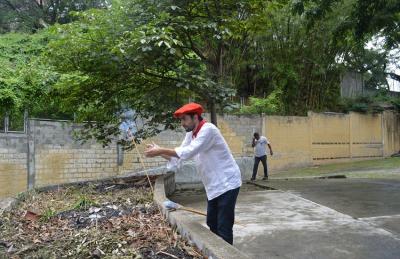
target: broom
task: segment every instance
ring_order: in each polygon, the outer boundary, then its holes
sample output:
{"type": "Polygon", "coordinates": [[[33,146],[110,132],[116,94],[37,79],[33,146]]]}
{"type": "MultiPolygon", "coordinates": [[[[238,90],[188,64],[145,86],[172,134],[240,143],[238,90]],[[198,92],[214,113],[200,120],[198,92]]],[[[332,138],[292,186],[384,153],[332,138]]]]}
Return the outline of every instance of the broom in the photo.
{"type": "MultiPolygon", "coordinates": [[[[183,206],[179,204],[169,200],[167,200],[163,202],[163,206],[170,211],[181,210],[187,211],[193,213],[205,216],[207,216],[207,214],[201,211],[197,210],[193,208],[183,206]]],[[[239,221],[235,220],[234,223],[240,225],[242,225],[239,221]]]]}
{"type": "Polygon", "coordinates": [[[182,210],[190,212],[201,215],[206,216],[207,216],[207,214],[201,211],[196,210],[196,209],[183,206],[179,204],[169,200],[163,202],[164,207],[171,211],[176,210],[182,210]]]}

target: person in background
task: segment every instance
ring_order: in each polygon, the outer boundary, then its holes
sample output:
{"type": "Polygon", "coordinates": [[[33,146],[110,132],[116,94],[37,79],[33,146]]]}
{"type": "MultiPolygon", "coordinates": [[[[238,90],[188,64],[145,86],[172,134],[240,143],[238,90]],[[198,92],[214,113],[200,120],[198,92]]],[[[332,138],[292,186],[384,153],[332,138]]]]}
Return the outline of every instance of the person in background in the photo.
{"type": "Polygon", "coordinates": [[[261,161],[263,165],[264,169],[264,175],[263,180],[267,180],[268,178],[267,156],[266,146],[268,146],[270,153],[272,157],[273,153],[271,145],[267,138],[263,136],[260,136],[258,132],[254,133],[252,143],[252,147],[254,148],[255,156],[254,164],[253,169],[253,173],[250,181],[254,181],[256,178],[259,162],[261,161]]]}

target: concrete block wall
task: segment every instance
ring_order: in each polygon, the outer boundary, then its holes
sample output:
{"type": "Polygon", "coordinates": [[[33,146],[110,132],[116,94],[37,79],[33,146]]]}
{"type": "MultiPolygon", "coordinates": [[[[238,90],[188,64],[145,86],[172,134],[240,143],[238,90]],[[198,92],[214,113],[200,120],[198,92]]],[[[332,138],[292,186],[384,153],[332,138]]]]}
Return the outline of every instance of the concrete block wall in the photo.
{"type": "Polygon", "coordinates": [[[234,156],[253,156],[253,149],[251,145],[254,132],[263,133],[263,116],[257,115],[224,115],[222,116],[218,116],[218,126],[220,129],[222,134],[226,140],[229,145],[232,152],[234,156]]]}
{"type": "Polygon", "coordinates": [[[107,148],[93,141],[83,144],[75,140],[73,132],[79,128],[79,126],[63,121],[54,121],[32,120],[31,132],[34,136],[35,142],[35,186],[45,186],[50,184],[54,184],[98,179],[100,178],[117,176],[165,165],[165,160],[161,158],[145,158],[143,155],[146,144],[154,142],[161,146],[170,147],[179,146],[185,133],[180,132],[170,131],[163,132],[154,138],[137,145],[137,148],[127,151],[122,151],[122,147],[118,147],[116,143],[111,143],[107,148]],[[122,163],[118,163],[119,158],[122,163]]]}
{"type": "Polygon", "coordinates": [[[33,137],[33,149],[34,163],[32,184],[36,187],[41,187],[46,185],[97,179],[115,175],[118,170],[117,166],[116,145],[112,145],[106,149],[93,141],[83,144],[74,139],[74,132],[79,126],[67,121],[30,120],[29,135],[33,137]]]}
{"type": "MultiPolygon", "coordinates": [[[[67,121],[59,121],[30,119],[25,132],[17,133],[0,133],[0,197],[12,196],[29,188],[109,177],[130,174],[147,169],[165,165],[165,160],[161,158],[148,159],[143,157],[143,152],[147,144],[154,142],[162,146],[172,148],[180,145],[185,135],[183,130],[162,132],[157,136],[142,143],[132,150],[124,151],[114,143],[105,148],[93,141],[83,144],[75,140],[74,133],[80,126],[67,121]]],[[[400,118],[398,114],[386,112],[382,115],[325,115],[311,114],[307,117],[259,116],[240,116],[226,115],[218,117],[218,125],[234,156],[241,159],[240,166],[243,174],[248,178],[251,174],[253,150],[251,143],[253,133],[257,132],[267,136],[270,140],[274,150],[274,156],[269,157],[269,165],[271,170],[282,170],[292,167],[299,167],[326,162],[331,162],[336,159],[325,159],[333,157],[339,158],[343,155],[357,154],[357,156],[380,157],[388,156],[400,149],[400,118]]],[[[186,182],[190,178],[198,178],[195,168],[189,165],[181,169],[181,174],[177,174],[177,181],[186,182]]],[[[260,173],[263,166],[259,166],[260,173]]]]}
{"type": "Polygon", "coordinates": [[[179,146],[183,140],[185,134],[183,130],[178,131],[164,131],[155,137],[148,139],[137,145],[137,150],[135,147],[131,150],[123,152],[123,164],[119,166],[118,171],[119,174],[124,174],[129,173],[133,171],[144,170],[151,168],[165,165],[166,161],[162,158],[144,158],[144,151],[147,144],[156,143],[157,145],[169,148],[173,148],[179,146]]]}
{"type": "MultiPolygon", "coordinates": [[[[182,130],[174,131],[165,131],[153,138],[145,141],[132,150],[124,151],[114,143],[105,148],[94,141],[89,141],[84,144],[74,139],[74,132],[81,126],[67,121],[62,121],[38,119],[30,119],[27,124],[26,131],[18,133],[0,133],[0,197],[11,196],[28,188],[40,187],[48,185],[90,180],[127,174],[156,167],[164,166],[166,162],[161,158],[144,158],[143,154],[146,144],[154,142],[161,146],[172,148],[180,145],[186,133],[182,130]]],[[[251,144],[251,139],[253,132],[262,130],[262,118],[258,116],[233,116],[225,115],[218,118],[221,131],[235,156],[251,155],[252,151],[251,144]]],[[[206,113],[205,117],[209,117],[206,113]]]]}

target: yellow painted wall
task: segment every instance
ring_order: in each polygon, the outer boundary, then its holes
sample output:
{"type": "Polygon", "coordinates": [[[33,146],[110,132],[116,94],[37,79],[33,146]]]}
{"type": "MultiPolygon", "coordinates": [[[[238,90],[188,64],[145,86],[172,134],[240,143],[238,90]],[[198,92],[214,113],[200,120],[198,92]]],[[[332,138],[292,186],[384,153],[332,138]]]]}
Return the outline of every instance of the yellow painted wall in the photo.
{"type": "MultiPolygon", "coordinates": [[[[306,117],[284,116],[219,116],[219,127],[222,133],[235,156],[253,156],[253,149],[251,143],[253,133],[257,131],[266,136],[270,141],[274,151],[274,156],[268,157],[269,169],[275,171],[290,168],[346,161],[357,159],[368,159],[388,156],[400,151],[400,115],[392,112],[384,112],[383,114],[367,115],[352,113],[346,115],[340,114],[319,114],[311,113],[306,117]]],[[[138,146],[140,155],[134,150],[124,152],[123,164],[119,166],[117,162],[117,150],[116,146],[105,148],[97,144],[83,146],[75,145],[51,145],[43,144],[35,146],[35,164],[36,178],[35,187],[110,177],[133,172],[144,169],[139,158],[143,153],[146,144],[153,141],[161,146],[172,148],[179,146],[184,137],[184,132],[163,132],[154,138],[138,146]]],[[[0,197],[12,196],[27,189],[27,151],[16,150],[4,145],[0,149],[0,197]]],[[[145,169],[165,165],[165,161],[161,158],[145,159],[142,156],[145,169]]],[[[259,169],[261,173],[262,167],[260,163],[259,169]]]]}
{"type": "Polygon", "coordinates": [[[396,153],[400,152],[400,114],[391,112],[385,111],[382,116],[382,128],[384,147],[384,156],[389,156],[395,153],[396,153]]]}
{"type": "Polygon", "coordinates": [[[319,114],[310,112],[308,117],[291,117],[269,116],[265,116],[265,130],[264,134],[270,139],[275,155],[269,158],[270,169],[275,170],[282,170],[290,168],[348,161],[356,159],[371,159],[379,157],[389,156],[394,153],[400,150],[400,115],[388,111],[382,114],[362,114],[354,113],[346,114],[324,113],[319,114]]]}
{"type": "Polygon", "coordinates": [[[325,161],[340,160],[350,158],[350,119],[350,115],[340,114],[325,114],[309,113],[311,128],[311,138],[312,158],[313,164],[319,164],[327,162],[325,161]]]}
{"type": "MultiPolygon", "coordinates": [[[[265,119],[265,135],[270,142],[274,152],[274,156],[268,156],[268,166],[270,170],[277,170],[296,167],[303,167],[311,164],[311,158],[310,137],[311,139],[309,117],[299,117],[267,116],[265,119]]],[[[259,169],[259,174],[262,169],[260,164],[259,169]]]]}
{"type": "Polygon", "coordinates": [[[20,192],[26,191],[27,187],[27,165],[26,161],[27,155],[26,153],[22,153],[15,149],[10,148],[6,149],[4,148],[0,148],[0,197],[6,197],[15,195],[20,192]]]}
{"type": "Polygon", "coordinates": [[[99,145],[93,145],[89,148],[75,149],[66,147],[62,149],[49,148],[37,150],[35,156],[36,171],[35,184],[38,187],[57,184],[81,181],[90,180],[108,177],[116,176],[118,171],[116,159],[116,149],[104,149],[99,145]]]}
{"type": "Polygon", "coordinates": [[[11,163],[0,163],[0,197],[6,197],[13,196],[20,192],[26,191],[27,187],[27,178],[26,167],[19,164],[11,163]]]}
{"type": "Polygon", "coordinates": [[[352,158],[360,158],[383,157],[383,146],[382,123],[382,114],[377,114],[367,115],[354,113],[350,113],[352,134],[351,136],[352,142],[351,151],[352,158]]]}

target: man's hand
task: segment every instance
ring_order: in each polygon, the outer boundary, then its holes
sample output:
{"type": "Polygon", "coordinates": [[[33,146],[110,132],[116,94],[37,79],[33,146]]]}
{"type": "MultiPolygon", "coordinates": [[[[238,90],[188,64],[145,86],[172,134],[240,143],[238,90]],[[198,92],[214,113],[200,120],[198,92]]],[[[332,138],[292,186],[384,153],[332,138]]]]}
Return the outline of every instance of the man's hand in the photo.
{"type": "Polygon", "coordinates": [[[154,144],[149,144],[148,143],[147,148],[145,151],[145,156],[148,157],[155,157],[161,155],[161,150],[159,146],[154,144]]]}
{"type": "Polygon", "coordinates": [[[252,142],[252,147],[254,147],[256,145],[257,141],[255,137],[253,137],[252,142]]]}
{"type": "Polygon", "coordinates": [[[145,151],[145,156],[148,157],[153,157],[160,156],[168,160],[172,159],[171,158],[171,157],[175,157],[179,158],[174,149],[169,149],[160,147],[154,143],[152,144],[147,145],[147,149],[145,151]]]}
{"type": "Polygon", "coordinates": [[[273,152],[274,151],[270,150],[270,155],[273,156],[273,152]]]}

